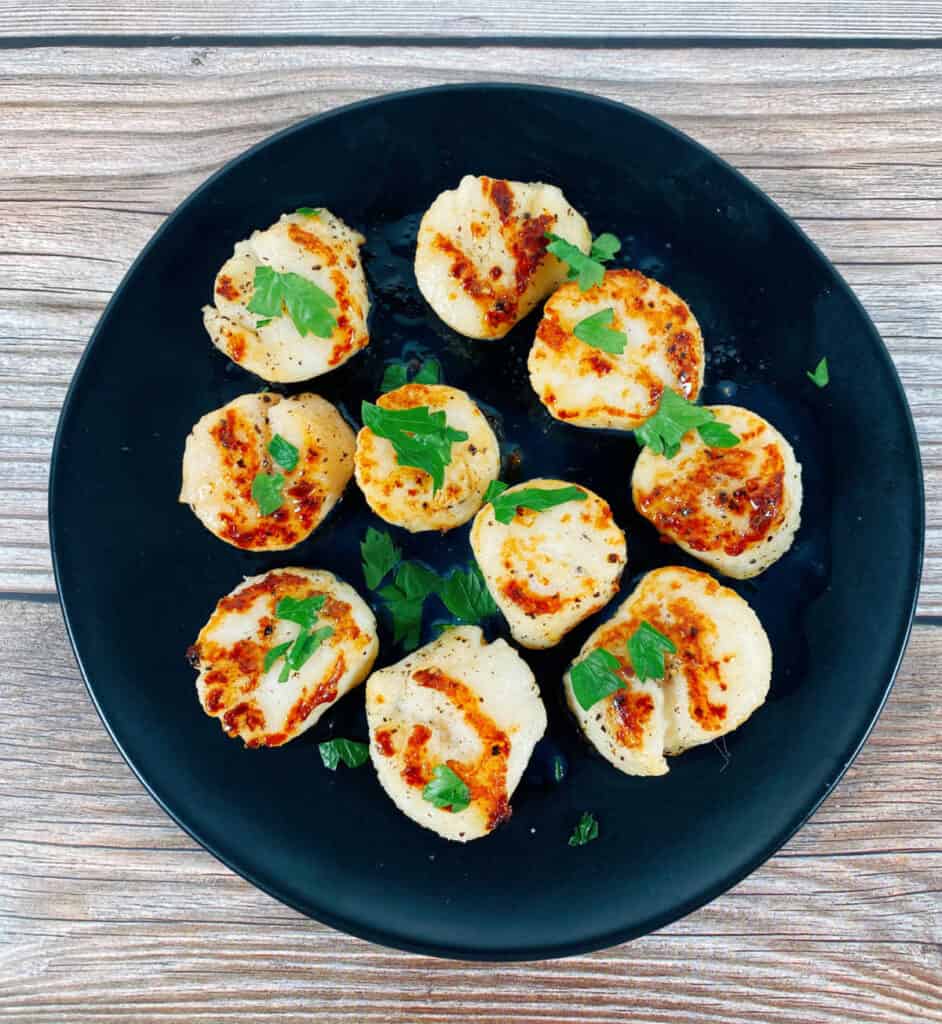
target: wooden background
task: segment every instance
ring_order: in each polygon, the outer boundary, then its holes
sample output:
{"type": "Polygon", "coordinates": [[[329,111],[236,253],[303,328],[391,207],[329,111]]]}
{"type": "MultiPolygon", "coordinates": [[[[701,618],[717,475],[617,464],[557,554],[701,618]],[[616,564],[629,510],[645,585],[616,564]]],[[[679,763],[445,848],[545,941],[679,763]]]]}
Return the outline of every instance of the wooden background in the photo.
{"type": "Polygon", "coordinates": [[[304,3],[273,0],[240,4],[237,19],[224,5],[193,2],[30,4],[0,0],[0,943],[0,1022],[58,1023],[300,1021],[501,1024],[828,1022],[942,1023],[942,727],[939,711],[942,652],[942,79],[942,3],[869,2],[727,4],[536,0],[513,10],[500,2],[304,3]],[[528,965],[462,965],[387,951],[312,923],[251,888],[195,845],[155,806],[113,748],[87,699],[66,640],[51,575],[45,522],[48,457],[60,405],[80,353],[113,288],[164,217],[209,173],[252,143],[305,116],[371,94],[421,85],[473,80],[526,80],[577,87],[630,103],[662,117],[723,155],[773,196],[831,256],[875,319],[907,388],[922,444],[928,499],[927,560],[917,624],[895,692],[860,758],[811,823],[763,868],[712,905],[646,939],[596,955],[528,965]]]}

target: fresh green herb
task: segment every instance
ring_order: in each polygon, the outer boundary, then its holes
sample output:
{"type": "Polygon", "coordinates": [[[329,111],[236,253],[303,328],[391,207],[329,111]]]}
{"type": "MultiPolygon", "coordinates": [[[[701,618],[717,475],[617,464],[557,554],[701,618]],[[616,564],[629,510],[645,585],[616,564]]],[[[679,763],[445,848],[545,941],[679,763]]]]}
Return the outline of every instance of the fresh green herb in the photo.
{"type": "Polygon", "coordinates": [[[441,383],[441,364],[436,358],[416,358],[406,361],[398,361],[390,363],[385,367],[384,374],[381,385],[381,392],[385,393],[403,386],[411,381],[418,384],[434,385],[441,383]]]}
{"type": "Polygon", "coordinates": [[[254,478],[251,489],[252,496],[262,516],[270,515],[281,507],[283,503],[282,489],[285,482],[284,476],[280,473],[268,474],[260,473],[254,478]]]}
{"type": "Polygon", "coordinates": [[[385,368],[381,384],[381,392],[386,393],[390,391],[398,389],[408,383],[408,369],[406,365],[400,362],[388,364],[385,368]]]}
{"type": "Polygon", "coordinates": [[[445,412],[440,410],[433,412],[426,406],[407,409],[384,409],[365,401],[361,405],[361,416],[365,425],[375,434],[392,442],[398,463],[403,466],[415,467],[429,473],[436,491],[444,485],[444,470],[452,461],[451,444],[468,439],[468,434],[447,426],[445,412]]]}
{"type": "Polygon", "coordinates": [[[630,637],[627,645],[630,660],[635,673],[640,681],[663,678],[665,671],[664,653],[676,653],[676,645],[667,637],[646,621],[642,621],[640,625],[630,637]]]}
{"type": "Polygon", "coordinates": [[[612,329],[609,325],[614,321],[614,308],[607,308],[585,318],[575,325],[573,332],[576,338],[593,347],[612,354],[623,354],[628,338],[624,332],[612,329]]]}
{"type": "Polygon", "coordinates": [[[608,262],[621,250],[622,246],[621,242],[614,234],[608,233],[603,233],[595,238],[592,243],[590,254],[590,258],[599,262],[608,262]]]}
{"type": "Polygon", "coordinates": [[[291,597],[282,598],[277,604],[275,612],[277,618],[299,624],[304,629],[312,628],[317,619],[317,615],[325,603],[327,597],[321,593],[304,599],[298,599],[291,597]]]}
{"type": "Polygon", "coordinates": [[[618,673],[621,668],[619,660],[609,651],[598,647],[585,658],[572,667],[570,674],[571,683],[575,697],[582,708],[587,711],[596,703],[621,688],[626,688],[626,684],[618,673]]]}
{"type": "Polygon", "coordinates": [[[508,488],[508,485],[498,480],[494,480],[489,483],[483,499],[484,503],[491,502],[508,488]]]}
{"type": "Polygon", "coordinates": [[[583,490],[575,485],[556,489],[528,488],[501,495],[491,500],[496,521],[506,524],[512,522],[518,508],[525,508],[532,511],[543,511],[570,501],[585,501],[589,495],[583,490]]]}
{"type": "Polygon", "coordinates": [[[300,207],[295,212],[296,214],[312,218],[316,218],[322,212],[320,208],[300,207]]]}
{"type": "Polygon", "coordinates": [[[379,593],[392,617],[393,623],[394,641],[401,644],[405,650],[412,650],[419,645],[424,600],[430,595],[437,592],[440,582],[437,574],[416,562],[408,561],[400,564],[394,582],[382,588],[379,593]]]}
{"type": "Polygon", "coordinates": [[[255,329],[257,330],[265,326],[266,326],[272,322],[272,318],[268,318],[257,321],[255,325],[255,329]]]}
{"type": "Polygon", "coordinates": [[[554,755],[552,762],[552,770],[553,778],[556,783],[560,783],[565,777],[567,773],[567,768],[565,759],[560,755],[554,755]]]}
{"type": "Polygon", "coordinates": [[[349,768],[355,768],[364,764],[369,759],[369,749],[368,744],[343,738],[337,738],[327,741],[321,742],[318,748],[323,763],[328,769],[335,771],[341,761],[349,768]]]}
{"type": "Polygon", "coordinates": [[[462,623],[477,624],[483,619],[497,613],[498,609],[491,596],[478,565],[474,562],[468,570],[455,569],[440,584],[439,595],[450,613],[462,623]]]}
{"type": "Polygon", "coordinates": [[[432,385],[439,384],[441,380],[441,366],[438,360],[429,358],[423,361],[412,379],[413,383],[432,385]]]}
{"type": "Polygon", "coordinates": [[[291,471],[296,467],[299,456],[299,449],[276,432],[269,443],[268,450],[275,463],[287,471],[291,471]]]}
{"type": "Polygon", "coordinates": [[[547,250],[557,258],[569,264],[568,278],[578,280],[579,289],[583,292],[603,281],[605,270],[603,263],[608,262],[621,247],[620,241],[613,235],[606,233],[600,236],[594,241],[589,256],[582,252],[578,247],[554,234],[548,232],[546,236],[550,241],[547,250]]]}
{"type": "Polygon", "coordinates": [[[304,599],[289,597],[282,598],[276,606],[275,614],[278,619],[295,623],[301,627],[295,639],[275,646],[267,652],[264,661],[264,667],[266,672],[280,656],[284,656],[285,662],[279,675],[279,682],[285,682],[292,671],[297,671],[305,664],[322,643],[334,633],[333,627],[327,626],[313,630],[319,612],[326,600],[326,595],[315,595],[304,599]]]}
{"type": "Polygon", "coordinates": [[[395,545],[387,531],[382,531],[369,527],[360,546],[363,572],[366,583],[371,590],[375,590],[385,577],[401,561],[401,550],[395,545]]]}
{"type": "Polygon", "coordinates": [[[287,650],[291,647],[293,641],[288,641],[271,648],[265,655],[263,665],[264,671],[268,671],[277,660],[285,654],[287,650]]]}
{"type": "Polygon", "coordinates": [[[599,834],[599,828],[597,820],[592,813],[587,811],[583,813],[581,817],[568,841],[569,845],[573,847],[583,846],[597,838],[599,834]]]}
{"type": "Polygon", "coordinates": [[[701,438],[708,446],[716,448],[729,448],[739,445],[740,439],[732,430],[729,425],[718,420],[716,420],[700,425],[697,429],[701,438]]]}
{"type": "Polygon", "coordinates": [[[307,279],[295,273],[279,273],[269,266],[261,265],[255,268],[253,296],[247,307],[249,311],[271,318],[282,316],[284,307],[301,336],[312,333],[320,337],[330,337],[338,324],[329,310],[337,305],[329,294],[307,279]]]}
{"type": "Polygon", "coordinates": [[[819,362],[813,371],[805,371],[808,378],[819,388],[823,388],[829,384],[829,373],[827,359],[825,356],[819,362]]]}
{"type": "Polygon", "coordinates": [[[471,801],[469,788],[465,783],[452,769],[445,765],[439,764],[433,769],[433,777],[426,785],[423,790],[423,798],[437,807],[449,810],[456,813],[461,811],[468,807],[471,801]]]}
{"type": "Polygon", "coordinates": [[[732,447],[739,443],[739,438],[724,424],[717,424],[715,414],[710,410],[689,402],[669,388],[663,391],[657,411],[633,433],[640,444],[649,448],[656,454],[662,454],[670,460],[679,450],[682,439],[691,429],[697,429],[704,442],[712,447],[732,447]],[[713,425],[704,430],[709,423],[713,425]]]}

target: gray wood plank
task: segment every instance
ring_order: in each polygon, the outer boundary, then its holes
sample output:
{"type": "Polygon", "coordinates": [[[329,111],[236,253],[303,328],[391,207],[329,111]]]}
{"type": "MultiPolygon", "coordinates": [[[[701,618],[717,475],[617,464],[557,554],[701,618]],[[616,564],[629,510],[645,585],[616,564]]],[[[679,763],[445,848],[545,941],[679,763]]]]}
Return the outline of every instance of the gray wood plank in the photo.
{"type": "Polygon", "coordinates": [[[942,50],[662,49],[572,51],[540,48],[350,47],[233,48],[201,46],[173,48],[37,48],[0,52],[0,591],[48,593],[53,589],[43,521],[49,450],[57,415],[75,364],[104,304],[137,252],[176,204],[215,168],[267,134],[312,113],[380,92],[450,81],[520,78],[594,91],[658,114],[729,159],[784,206],[836,262],[875,320],[896,361],[916,417],[926,468],[929,518],[928,557],[920,613],[942,615],[942,285],[939,281],[942,147],[942,50]]]}
{"type": "Polygon", "coordinates": [[[630,1020],[671,1024],[850,1024],[937,1024],[942,1021],[942,748],[929,724],[936,712],[935,695],[926,685],[942,657],[942,629],[917,626],[894,693],[862,755],[808,825],[769,863],[716,902],[650,937],[594,955],[536,964],[492,965],[447,962],[385,950],[310,922],[249,886],[196,846],[152,801],[115,751],[83,690],[54,604],[0,602],[0,683],[5,713],[0,718],[0,1021],[58,1024],[239,1022],[262,1019],[284,1024],[316,1021],[358,1024],[613,1024],[630,1020]]]}
{"type": "Polygon", "coordinates": [[[225,4],[196,4],[175,0],[152,0],[146,5],[98,0],[41,7],[0,1],[0,36],[125,35],[138,34],[252,36],[478,38],[482,37],[591,38],[724,37],[929,39],[942,35],[942,10],[933,2],[879,2],[875,0],[804,0],[757,3],[739,0],[718,4],[710,0],[682,0],[674,2],[599,0],[583,3],[534,0],[522,7],[494,0],[409,0],[397,3],[380,0],[350,5],[339,0],[320,0],[316,3],[261,0],[240,4],[238,18],[225,4]]]}

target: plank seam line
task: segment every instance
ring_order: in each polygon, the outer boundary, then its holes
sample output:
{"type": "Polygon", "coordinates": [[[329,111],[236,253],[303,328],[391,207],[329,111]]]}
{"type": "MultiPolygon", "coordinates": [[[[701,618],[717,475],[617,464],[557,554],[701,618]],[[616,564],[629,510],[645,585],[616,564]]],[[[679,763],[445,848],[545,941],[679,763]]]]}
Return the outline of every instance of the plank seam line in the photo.
{"type": "Polygon", "coordinates": [[[627,34],[588,36],[546,36],[532,35],[510,36],[486,32],[472,35],[445,35],[434,37],[419,34],[381,35],[281,34],[261,35],[217,34],[80,34],[7,36],[0,39],[0,49],[46,48],[67,46],[89,48],[198,47],[252,48],[273,46],[420,47],[448,47],[473,48],[485,45],[507,48],[630,49],[705,49],[788,48],[803,49],[942,49],[942,36],[914,37],[884,37],[878,36],[840,37],[684,35],[647,37],[627,34]]]}

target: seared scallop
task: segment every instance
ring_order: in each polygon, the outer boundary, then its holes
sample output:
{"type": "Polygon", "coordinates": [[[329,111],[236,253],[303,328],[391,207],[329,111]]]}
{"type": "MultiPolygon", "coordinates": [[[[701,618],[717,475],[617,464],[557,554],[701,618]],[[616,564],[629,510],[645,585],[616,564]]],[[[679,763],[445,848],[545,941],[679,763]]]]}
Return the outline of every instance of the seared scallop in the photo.
{"type": "Polygon", "coordinates": [[[411,383],[378,397],[376,404],[382,409],[399,410],[425,407],[433,412],[444,411],[446,426],[467,434],[467,439],[454,442],[450,449],[451,462],[444,468],[444,484],[436,489],[432,476],[426,470],[399,464],[392,442],[376,435],[369,427],[362,428],[356,438],[356,480],[372,510],[384,520],[413,532],[433,530],[447,531],[468,521],[480,507],[489,483],[497,478],[500,470],[500,454],[497,439],[482,412],[465,392],[448,386],[411,383]]]}
{"type": "Polygon", "coordinates": [[[466,175],[456,190],[441,192],[424,215],[418,231],[415,270],[418,287],[437,315],[455,331],[474,339],[500,338],[567,277],[568,267],[546,251],[546,232],[554,233],[588,254],[592,238],[586,221],[571,207],[558,187],[541,183],[525,183],[466,175]]]}
{"type": "Polygon", "coordinates": [[[365,238],[327,210],[283,214],[275,224],[237,243],[232,257],[221,268],[215,280],[214,305],[203,307],[204,324],[213,344],[241,366],[265,380],[275,382],[296,382],[319,376],[343,364],[370,342],[366,322],[369,306],[366,281],[358,250],[365,238]],[[256,297],[256,276],[259,268],[282,276],[287,290],[282,298],[279,283],[268,281],[256,297]],[[266,290],[273,287],[274,305],[264,312],[257,312],[266,290]]]}
{"type": "Polygon", "coordinates": [[[631,775],[660,775],[669,771],[665,755],[677,755],[690,748],[722,737],[740,726],[765,700],[771,679],[772,655],[768,638],[757,616],[743,599],[705,573],[680,567],[666,567],[649,572],[611,618],[590,636],[564,680],[567,702],[590,743],[619,770],[631,775]],[[623,685],[585,710],[577,698],[572,679],[573,668],[599,648],[617,658],[616,676],[623,685]],[[644,621],[672,642],[676,652],[664,654],[664,676],[659,679],[639,680],[628,655],[628,640],[644,621]]]}
{"type": "Polygon", "coordinates": [[[252,550],[282,550],[293,547],[312,533],[339,500],[353,472],[354,432],[333,405],[315,394],[303,394],[291,398],[265,393],[242,396],[200,418],[187,439],[183,461],[183,480],[179,501],[189,504],[202,523],[219,538],[236,547],[252,550]],[[272,506],[280,497],[280,503],[269,511],[258,504],[258,486],[268,483],[272,506]]]}
{"type": "Polygon", "coordinates": [[[582,293],[574,280],[559,287],[546,304],[528,360],[531,384],[552,417],[579,427],[634,430],[655,412],[665,387],[692,401],[698,396],[703,381],[704,351],[700,326],[686,303],[667,287],[633,269],[606,270],[603,282],[582,293]],[[576,336],[576,327],[591,316],[603,321],[601,339],[616,341],[599,348],[576,336]],[[619,342],[611,331],[624,335],[619,342]]]}
{"type": "Polygon", "coordinates": [[[247,747],[280,746],[308,730],[338,699],[366,679],[378,652],[377,626],[371,610],[354,589],[327,571],[285,567],[246,580],[220,601],[187,657],[198,671],[197,694],[206,713],[218,719],[227,736],[241,738],[247,747]]]}
{"type": "MultiPolygon", "coordinates": [[[[472,549],[494,599],[507,620],[515,641],[531,649],[554,647],[577,624],[607,604],[619,589],[619,580],[626,563],[625,535],[614,521],[609,504],[587,488],[576,487],[583,500],[571,500],[539,512],[519,505],[508,523],[498,521],[493,503],[486,504],[476,516],[471,533],[472,549]]],[[[535,479],[508,489],[497,499],[505,505],[512,496],[534,490],[551,492],[574,486],[562,480],[535,479]]]]}
{"type": "Polygon", "coordinates": [[[750,578],[764,571],[790,548],[799,525],[802,496],[801,468],[788,441],[762,417],[739,406],[708,406],[719,422],[727,424],[740,440],[733,448],[712,448],[693,430],[684,437],[679,451],[671,460],[646,448],[639,454],[632,476],[632,495],[637,510],[655,525],[659,532],[698,559],[733,578],[750,578]]]}
{"type": "Polygon", "coordinates": [[[510,799],[547,724],[546,714],[533,674],[519,655],[503,639],[487,644],[479,627],[465,626],[448,629],[441,637],[393,665],[374,673],[367,682],[366,703],[371,742],[370,753],[381,784],[402,813],[445,838],[462,842],[485,836],[511,815],[510,799]],[[467,803],[438,805],[427,788],[444,769],[453,783],[451,794],[467,803]]]}

